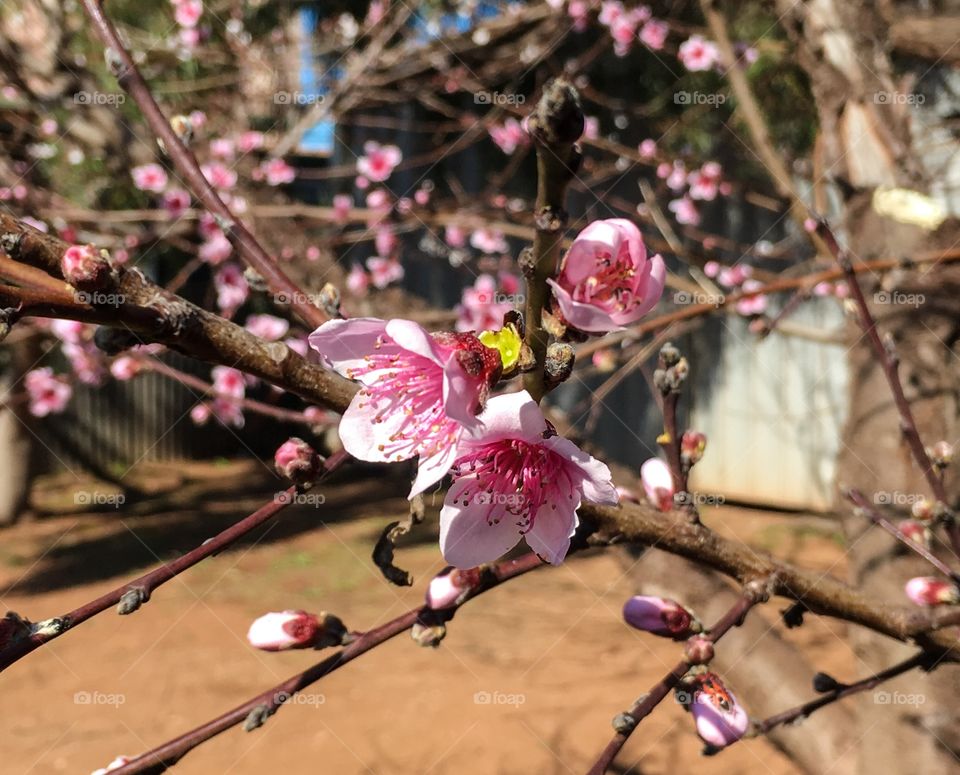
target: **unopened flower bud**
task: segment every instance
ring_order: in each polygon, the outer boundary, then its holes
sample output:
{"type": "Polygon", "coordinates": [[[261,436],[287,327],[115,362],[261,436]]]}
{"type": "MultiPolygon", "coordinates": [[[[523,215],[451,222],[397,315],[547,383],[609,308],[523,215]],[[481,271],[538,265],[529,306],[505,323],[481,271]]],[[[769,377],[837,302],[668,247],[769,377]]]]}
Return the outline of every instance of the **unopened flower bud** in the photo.
{"type": "Polygon", "coordinates": [[[570,344],[555,342],[548,346],[544,368],[546,386],[550,388],[557,386],[566,380],[572,372],[574,363],[574,349],[570,344]]]}
{"type": "Polygon", "coordinates": [[[112,271],[108,258],[102,253],[98,252],[93,245],[71,245],[64,253],[61,259],[61,270],[65,280],[76,288],[87,290],[94,290],[104,288],[112,271]]]}
{"type": "Polygon", "coordinates": [[[624,620],[635,628],[677,640],[682,640],[701,630],[699,624],[690,612],[675,601],[655,596],[634,596],[625,603],[623,609],[624,620]]]}
{"type": "Polygon", "coordinates": [[[713,659],[714,653],[714,647],[713,643],[709,638],[702,636],[694,636],[687,640],[684,647],[684,652],[686,660],[691,664],[696,665],[707,664],[713,659]]]}
{"type": "Polygon", "coordinates": [[[828,693],[844,687],[834,678],[828,674],[821,672],[817,672],[814,676],[812,680],[813,689],[818,693],[828,693]]]}
{"type": "Polygon", "coordinates": [[[480,575],[477,568],[467,570],[453,569],[446,573],[434,577],[429,584],[426,594],[426,605],[435,611],[454,607],[459,605],[479,583],[480,575]]]}
{"type": "Polygon", "coordinates": [[[683,433],[681,440],[681,457],[684,464],[690,467],[702,459],[704,453],[707,440],[706,435],[698,431],[688,430],[683,433]]]}
{"type": "Polygon", "coordinates": [[[648,500],[661,511],[665,512],[673,509],[673,498],[675,490],[673,475],[666,463],[658,458],[651,458],[643,463],[640,470],[641,481],[648,500]]]}
{"type": "Polygon", "coordinates": [[[257,648],[267,651],[276,651],[305,648],[318,648],[342,643],[346,635],[346,629],[343,624],[337,617],[323,613],[319,616],[302,611],[288,610],[281,612],[271,612],[260,617],[251,624],[247,637],[250,644],[257,648]]]}
{"type": "Polygon", "coordinates": [[[954,456],[954,449],[953,445],[946,441],[941,440],[934,444],[932,448],[926,451],[935,466],[942,469],[949,465],[952,461],[954,456]]]}
{"type": "Polygon", "coordinates": [[[929,548],[931,542],[932,536],[931,532],[925,524],[914,520],[903,520],[897,526],[903,536],[917,544],[929,548]]]}
{"type": "Polygon", "coordinates": [[[91,775],[107,775],[107,773],[114,771],[133,761],[133,757],[122,755],[117,757],[104,768],[100,768],[92,772],[91,775]]]}
{"type": "Polygon", "coordinates": [[[343,317],[340,310],[341,300],[341,295],[339,289],[333,284],[328,282],[323,287],[320,292],[318,300],[320,308],[331,318],[338,318],[343,317]]]}
{"type": "Polygon", "coordinates": [[[697,733],[704,742],[715,748],[723,748],[740,739],[748,728],[749,718],[746,712],[738,703],[734,695],[729,692],[716,674],[709,672],[697,676],[694,700],[690,709],[695,721],[697,733]]]}
{"type": "Polygon", "coordinates": [[[0,650],[4,649],[10,644],[31,634],[31,623],[14,612],[10,611],[0,621],[0,650]]]}
{"type": "Polygon", "coordinates": [[[934,515],[934,504],[925,498],[921,498],[920,500],[914,502],[911,507],[911,514],[915,519],[923,521],[928,521],[932,519],[934,515]]]}
{"type": "Polygon", "coordinates": [[[301,439],[296,437],[291,437],[276,450],[274,461],[276,470],[283,476],[297,483],[303,483],[308,482],[315,478],[321,467],[321,459],[311,446],[301,439]]]}
{"type": "Polygon", "coordinates": [[[932,577],[916,577],[909,580],[905,586],[905,592],[907,596],[913,603],[923,606],[934,606],[942,604],[955,604],[960,602],[960,592],[954,584],[932,577]]]}
{"type": "Polygon", "coordinates": [[[429,625],[416,622],[411,629],[411,637],[420,646],[436,648],[444,638],[446,634],[446,628],[443,624],[429,625]]]}

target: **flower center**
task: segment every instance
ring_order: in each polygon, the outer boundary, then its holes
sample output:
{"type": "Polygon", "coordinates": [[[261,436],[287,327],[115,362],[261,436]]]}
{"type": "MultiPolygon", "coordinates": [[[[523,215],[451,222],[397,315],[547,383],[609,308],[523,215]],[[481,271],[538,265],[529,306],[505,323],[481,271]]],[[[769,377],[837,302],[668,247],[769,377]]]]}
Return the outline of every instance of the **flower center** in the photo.
{"type": "Polygon", "coordinates": [[[597,253],[594,273],[576,285],[571,294],[575,301],[601,307],[609,312],[622,312],[630,309],[640,301],[635,295],[636,271],[628,255],[628,251],[624,249],[615,257],[610,253],[605,251],[597,253]]]}

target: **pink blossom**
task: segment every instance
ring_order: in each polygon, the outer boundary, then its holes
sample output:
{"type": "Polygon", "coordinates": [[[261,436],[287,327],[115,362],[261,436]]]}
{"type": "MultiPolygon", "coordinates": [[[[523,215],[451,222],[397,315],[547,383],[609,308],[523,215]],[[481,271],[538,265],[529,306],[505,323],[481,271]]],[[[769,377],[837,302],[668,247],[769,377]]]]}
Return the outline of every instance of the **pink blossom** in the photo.
{"type": "Polygon", "coordinates": [[[638,150],[639,154],[645,159],[652,159],[655,157],[657,150],[657,143],[652,139],[648,138],[639,143],[638,150]]]}
{"type": "Polygon", "coordinates": [[[845,282],[837,282],[834,288],[834,292],[837,298],[842,299],[847,299],[850,295],[850,290],[849,285],[845,282]]]}
{"type": "Polygon", "coordinates": [[[697,733],[704,742],[715,748],[722,748],[739,740],[747,730],[749,723],[749,718],[745,710],[738,703],[734,695],[729,692],[716,674],[708,672],[697,676],[691,712],[695,721],[697,733]]]}
{"type": "Polygon", "coordinates": [[[204,262],[214,266],[221,264],[229,258],[233,251],[233,246],[224,234],[221,232],[202,243],[198,250],[198,257],[204,262]]]}
{"type": "Polygon", "coordinates": [[[715,279],[721,270],[720,264],[717,261],[711,260],[705,263],[703,268],[705,276],[715,279]]]}
{"type": "Polygon", "coordinates": [[[666,185],[673,191],[680,191],[686,186],[687,180],[687,172],[684,163],[679,160],[673,162],[669,175],[666,176],[666,185]]]}
{"type": "Polygon", "coordinates": [[[203,13],[203,5],[201,0],[179,0],[176,4],[174,15],[177,23],[183,27],[192,28],[196,26],[203,13]]]}
{"type": "Polygon", "coordinates": [[[168,177],[166,171],[158,164],[151,163],[135,167],[130,171],[136,188],[140,190],[157,193],[162,192],[168,182],[168,177]]]}
{"type": "Polygon", "coordinates": [[[655,19],[651,19],[642,26],[638,38],[646,46],[652,50],[657,51],[663,49],[669,32],[669,27],[665,22],[655,19]]]}
{"type": "Polygon", "coordinates": [[[357,160],[357,170],[359,174],[374,182],[382,182],[388,179],[395,168],[402,160],[402,153],[396,145],[381,145],[374,141],[369,141],[364,144],[364,155],[357,160]]]}
{"type": "Polygon", "coordinates": [[[64,279],[69,283],[79,288],[94,288],[102,285],[107,279],[111,272],[109,261],[97,251],[93,245],[72,245],[65,250],[61,260],[61,269],[64,279]]]}
{"type": "Polygon", "coordinates": [[[43,417],[53,414],[59,414],[65,409],[72,395],[72,387],[54,376],[52,369],[48,367],[44,367],[28,371],[24,378],[24,383],[29,397],[29,412],[36,417],[43,417]]]}
{"type": "Polygon", "coordinates": [[[50,137],[56,134],[58,130],[58,124],[56,120],[52,118],[46,118],[41,123],[39,129],[42,136],[50,137]]]}
{"type": "Polygon", "coordinates": [[[218,395],[233,398],[243,398],[245,394],[245,382],[243,373],[236,369],[225,366],[217,366],[212,369],[211,373],[213,380],[213,389],[218,395]]]}
{"type": "Polygon", "coordinates": [[[192,201],[189,193],[183,189],[177,188],[171,188],[163,194],[163,206],[166,210],[170,218],[177,218],[183,214],[190,206],[192,201]]]}
{"type": "Polygon", "coordinates": [[[87,326],[83,323],[78,321],[63,319],[54,319],[49,322],[50,331],[58,338],[64,342],[73,343],[80,343],[83,339],[84,335],[87,331],[87,326]]]}
{"type": "Polygon", "coordinates": [[[374,242],[375,249],[378,255],[386,257],[393,254],[398,244],[398,239],[392,228],[388,227],[379,227],[376,231],[374,242]]]}
{"type": "Polygon", "coordinates": [[[628,53],[636,35],[636,22],[630,15],[620,15],[611,23],[609,28],[614,42],[614,52],[616,56],[623,57],[628,53]]]}
{"type": "Polygon", "coordinates": [[[819,297],[824,297],[833,295],[833,285],[829,282],[821,281],[814,286],[812,290],[813,295],[819,297]]]}
{"type": "Polygon", "coordinates": [[[353,206],[353,197],[348,194],[338,194],[333,197],[332,205],[333,207],[333,217],[335,222],[342,224],[348,221],[350,212],[353,206]]]}
{"type": "Polygon", "coordinates": [[[131,379],[137,375],[141,369],[141,364],[138,359],[130,356],[119,356],[110,365],[110,371],[113,377],[120,381],[126,381],[131,379]]]}
{"type": "Polygon", "coordinates": [[[209,238],[219,234],[223,234],[222,230],[217,223],[216,218],[208,212],[203,212],[200,216],[198,223],[198,231],[202,237],[209,238]]]}
{"type": "Polygon", "coordinates": [[[218,294],[217,301],[218,307],[225,312],[234,310],[246,301],[249,294],[249,287],[242,271],[237,265],[230,263],[220,267],[214,277],[214,284],[218,294]]]}
{"type": "Polygon", "coordinates": [[[497,300],[497,282],[492,276],[484,274],[479,276],[472,287],[468,287],[463,290],[461,302],[455,310],[458,314],[456,329],[463,332],[470,331],[481,331],[491,329],[498,329],[502,326],[504,315],[513,309],[513,305],[509,302],[497,300]]]}
{"type": "Polygon", "coordinates": [[[659,254],[649,258],[639,229],[629,220],[616,218],[592,222],[578,235],[564,257],[558,278],[548,280],[559,308],[568,324],[582,332],[603,333],[634,323],[653,308],[661,298],[666,278],[666,266],[659,254]]]}
{"type": "Polygon", "coordinates": [[[309,245],[305,251],[305,256],[307,261],[314,262],[318,261],[320,259],[322,254],[320,248],[316,245],[309,245]]]}
{"type": "Polygon", "coordinates": [[[217,397],[210,402],[210,411],[224,426],[229,425],[238,428],[242,428],[245,423],[242,406],[236,399],[217,397]]]}
{"type": "Polygon", "coordinates": [[[236,185],[238,176],[236,172],[219,162],[211,162],[201,166],[201,170],[208,183],[213,187],[219,190],[227,190],[231,189],[236,185]]]}
{"type": "Polygon", "coordinates": [[[654,596],[633,596],[625,603],[623,609],[623,618],[630,625],[638,629],[676,640],[684,640],[699,629],[695,624],[695,619],[689,611],[673,600],[654,596]]]}
{"type": "Polygon", "coordinates": [[[619,501],[608,467],[556,433],[542,415],[540,408],[525,390],[492,398],[480,419],[481,425],[461,439],[453,472],[453,482],[440,513],[440,544],[445,560],[458,568],[470,568],[499,558],[524,538],[532,550],[552,564],[559,564],[565,557],[578,523],[576,512],[583,498],[599,503],[615,504],[619,501]]]}
{"type": "Polygon", "coordinates": [[[680,45],[678,51],[678,57],[688,71],[703,71],[711,69],[719,59],[719,52],[715,44],[699,35],[693,35],[680,45]]]}
{"type": "Polygon", "coordinates": [[[465,230],[460,225],[452,224],[445,227],[444,236],[444,240],[449,247],[456,248],[463,248],[466,244],[467,238],[465,230]]]}
{"type": "Polygon", "coordinates": [[[247,636],[248,642],[256,648],[270,652],[299,648],[312,648],[315,644],[318,633],[322,633],[323,625],[316,615],[302,611],[287,610],[282,612],[270,612],[256,619],[250,626],[247,636]]]}
{"type": "Polygon", "coordinates": [[[909,520],[902,520],[897,526],[901,533],[908,539],[919,545],[929,548],[932,538],[932,534],[928,527],[924,523],[911,519],[909,520]]]}
{"type": "Polygon", "coordinates": [[[910,600],[917,605],[924,606],[934,606],[942,604],[955,604],[960,602],[960,590],[953,584],[934,577],[916,577],[909,580],[905,586],[905,593],[910,600]]]}
{"type": "MultiPolygon", "coordinates": [[[[763,294],[759,294],[754,296],[743,298],[737,301],[735,306],[738,313],[744,316],[753,316],[763,314],[767,308],[767,297],[763,294]]],[[[758,280],[746,279],[742,285],[742,289],[747,292],[756,290],[764,286],[758,280]]]]}
{"type": "Polygon", "coordinates": [[[442,610],[458,606],[468,597],[470,593],[480,582],[480,574],[478,569],[461,570],[453,568],[434,577],[430,582],[425,596],[425,600],[428,607],[434,610],[442,610]]]}
{"type": "Polygon", "coordinates": [[[190,415],[192,421],[197,425],[205,425],[209,420],[212,413],[209,404],[205,403],[198,403],[191,408],[190,415]]]}
{"type": "Polygon", "coordinates": [[[595,368],[604,373],[609,373],[615,370],[617,363],[617,356],[612,348],[606,347],[595,351],[592,356],[591,362],[595,368]]]}
{"type": "Polygon", "coordinates": [[[289,322],[281,318],[267,314],[254,314],[248,316],[245,323],[246,330],[252,334],[268,341],[277,341],[284,337],[287,333],[289,329],[289,322]]]}
{"type": "Polygon", "coordinates": [[[600,24],[608,27],[623,15],[624,11],[623,3],[618,0],[604,0],[601,4],[601,9],[598,16],[598,21],[600,24]]]}
{"type": "Polygon", "coordinates": [[[77,343],[64,343],[60,349],[67,358],[78,380],[86,385],[101,385],[106,375],[106,370],[102,353],[90,340],[77,343]]]}
{"type": "Polygon", "coordinates": [[[743,264],[739,264],[734,266],[721,268],[716,277],[719,283],[728,287],[735,287],[740,285],[747,279],[751,277],[753,269],[750,265],[743,264]]]}
{"type": "Polygon", "coordinates": [[[806,217],[803,222],[803,229],[809,233],[815,233],[818,227],[818,223],[817,220],[811,217],[806,217]]]}
{"type": "Polygon", "coordinates": [[[670,511],[673,507],[675,488],[672,472],[665,462],[658,458],[651,458],[643,463],[640,470],[641,480],[648,501],[662,512],[670,511]]]}
{"type": "Polygon", "coordinates": [[[393,462],[419,457],[419,466],[411,497],[442,480],[455,460],[457,444],[465,426],[474,427],[487,395],[500,373],[500,355],[469,334],[440,333],[431,335],[415,322],[397,319],[386,321],[370,318],[327,321],[309,337],[310,344],[335,370],[362,384],[343,416],[338,430],[345,449],[356,458],[373,462],[393,462]]]}
{"type": "Polygon", "coordinates": [[[700,221],[700,215],[693,201],[686,196],[668,202],[668,209],[673,212],[677,222],[683,225],[691,225],[696,226],[700,221]]]}
{"type": "Polygon", "coordinates": [[[367,259],[366,263],[367,267],[370,272],[371,280],[374,286],[379,289],[385,288],[393,282],[397,282],[403,279],[405,273],[403,267],[400,262],[394,259],[376,256],[367,259]]]}
{"type": "Polygon", "coordinates": [[[302,483],[308,482],[315,478],[321,467],[320,457],[310,445],[298,437],[292,437],[279,446],[274,455],[274,466],[280,475],[295,482],[302,483]]]}
{"type": "Polygon", "coordinates": [[[282,158],[275,158],[264,162],[259,168],[269,186],[277,186],[292,183],[296,176],[295,169],[291,166],[282,158]]]}
{"type": "Polygon", "coordinates": [[[201,38],[201,32],[198,28],[192,27],[180,28],[177,36],[182,46],[187,49],[191,49],[199,45],[201,38]]]}
{"type": "Polygon", "coordinates": [[[359,264],[354,264],[347,276],[346,281],[347,288],[355,295],[359,297],[363,297],[367,294],[370,283],[370,277],[359,264]]]}
{"type": "MultiPolygon", "coordinates": [[[[414,194],[414,200],[418,206],[426,206],[430,201],[431,195],[431,191],[422,187],[416,190],[414,194]]],[[[398,209],[400,205],[398,202],[398,209]]]]}
{"type": "Polygon", "coordinates": [[[698,170],[691,172],[687,179],[690,188],[688,194],[694,200],[712,201],[717,196],[722,172],[720,165],[715,162],[707,162],[698,170]]]}
{"type": "Polygon", "coordinates": [[[529,142],[529,137],[517,119],[510,117],[502,125],[498,124],[491,125],[488,129],[491,138],[498,147],[506,154],[510,155],[514,153],[517,148],[529,142]]]}
{"type": "Polygon", "coordinates": [[[485,254],[494,254],[507,252],[508,246],[503,233],[497,230],[488,228],[482,228],[473,232],[470,237],[470,245],[485,254]]]}
{"type": "Polygon", "coordinates": [[[587,27],[589,19],[589,12],[590,8],[587,0],[569,0],[567,11],[572,21],[574,30],[578,32],[584,31],[587,27]]]}
{"type": "Polygon", "coordinates": [[[104,768],[100,768],[92,772],[91,775],[106,775],[110,772],[114,771],[133,761],[133,757],[130,757],[123,755],[118,756],[104,768]]]}
{"type": "Polygon", "coordinates": [[[258,131],[249,130],[241,133],[238,137],[236,142],[237,148],[240,152],[246,154],[263,147],[264,143],[264,137],[263,133],[258,131]]]}
{"type": "Polygon", "coordinates": [[[225,160],[230,160],[234,158],[236,149],[234,141],[228,138],[214,138],[209,144],[211,156],[225,160]]]}
{"type": "Polygon", "coordinates": [[[584,126],[583,137],[590,139],[595,139],[599,137],[600,131],[600,126],[599,119],[595,116],[586,116],[584,120],[584,126]]]}

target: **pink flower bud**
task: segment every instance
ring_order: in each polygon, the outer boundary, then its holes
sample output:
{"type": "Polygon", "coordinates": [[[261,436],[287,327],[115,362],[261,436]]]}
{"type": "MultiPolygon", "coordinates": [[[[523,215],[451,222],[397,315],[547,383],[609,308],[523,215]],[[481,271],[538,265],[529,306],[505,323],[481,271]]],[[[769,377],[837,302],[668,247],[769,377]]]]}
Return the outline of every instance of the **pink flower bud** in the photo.
{"type": "Polygon", "coordinates": [[[132,757],[122,755],[117,757],[104,768],[100,768],[92,772],[91,775],[105,775],[110,772],[114,771],[133,761],[132,757]]]}
{"type": "Polygon", "coordinates": [[[249,642],[252,646],[267,651],[278,651],[299,648],[309,648],[314,646],[319,632],[323,632],[323,625],[317,616],[303,611],[288,610],[283,612],[271,612],[260,617],[251,624],[247,636],[249,642]]]}
{"type": "Polygon", "coordinates": [[[102,288],[110,274],[111,270],[109,262],[91,245],[71,245],[64,253],[61,259],[61,270],[66,281],[77,288],[92,290],[102,288]]]}
{"type": "Polygon", "coordinates": [[[677,640],[683,640],[699,630],[699,625],[690,612],[673,600],[654,596],[634,596],[625,603],[623,609],[624,620],[635,628],[677,640]]]}
{"type": "Polygon", "coordinates": [[[905,592],[908,598],[914,603],[921,606],[933,606],[943,604],[954,604],[960,602],[960,592],[954,584],[932,577],[916,577],[909,580],[905,586],[905,592]]]}
{"type": "Polygon", "coordinates": [[[689,466],[698,462],[703,456],[707,440],[706,435],[698,431],[688,430],[683,433],[681,440],[681,456],[684,463],[689,466]]]}
{"type": "Polygon", "coordinates": [[[927,526],[922,523],[915,520],[904,520],[899,523],[898,528],[905,537],[919,545],[924,546],[929,548],[931,537],[931,533],[927,526]]]}
{"type": "Polygon", "coordinates": [[[697,676],[693,702],[690,709],[695,721],[697,733],[704,742],[715,748],[723,748],[739,740],[747,730],[749,723],[748,715],[738,703],[733,694],[728,691],[717,674],[707,672],[697,676]]]}
{"type": "Polygon", "coordinates": [[[300,482],[310,481],[318,473],[321,464],[320,457],[311,446],[301,439],[296,437],[291,437],[278,448],[275,454],[274,464],[277,471],[283,476],[293,481],[300,482]]]}
{"type": "Polygon", "coordinates": [[[643,463],[640,470],[641,480],[648,500],[661,511],[667,512],[673,508],[673,498],[675,490],[673,476],[667,464],[659,458],[652,458],[643,463]]]}
{"type": "Polygon", "coordinates": [[[435,611],[458,606],[478,584],[480,579],[478,568],[473,568],[465,570],[454,569],[433,578],[428,586],[426,594],[426,605],[435,611]]]}

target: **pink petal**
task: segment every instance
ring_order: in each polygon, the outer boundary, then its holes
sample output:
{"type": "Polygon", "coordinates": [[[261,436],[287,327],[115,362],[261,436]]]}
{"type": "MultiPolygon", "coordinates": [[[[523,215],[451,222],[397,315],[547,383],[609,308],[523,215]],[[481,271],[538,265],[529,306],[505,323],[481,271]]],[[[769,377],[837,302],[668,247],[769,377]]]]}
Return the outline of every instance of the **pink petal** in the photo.
{"type": "Polygon", "coordinates": [[[419,456],[417,473],[408,497],[412,498],[440,482],[449,471],[457,457],[458,448],[457,444],[452,444],[441,453],[430,457],[419,456]]]}
{"type": "Polygon", "coordinates": [[[472,436],[487,443],[506,438],[516,438],[539,444],[548,426],[539,407],[526,390],[494,397],[488,400],[486,408],[480,416],[481,427],[472,436]]]}
{"type": "Polygon", "coordinates": [[[429,334],[428,332],[415,322],[401,319],[393,319],[387,322],[385,330],[388,336],[400,347],[423,357],[435,363],[440,366],[444,366],[444,354],[441,348],[429,334]]]}
{"type": "Polygon", "coordinates": [[[578,476],[582,478],[582,485],[584,498],[596,503],[611,505],[619,504],[619,495],[612,481],[612,475],[607,465],[588,454],[567,438],[555,436],[543,441],[543,445],[562,457],[577,469],[578,476]]]}
{"type": "Polygon", "coordinates": [[[560,503],[555,511],[550,503],[545,504],[539,511],[532,527],[525,535],[526,541],[532,550],[553,565],[562,563],[569,549],[571,539],[579,522],[575,512],[579,505],[579,500],[560,503]]]}
{"type": "Polygon", "coordinates": [[[658,254],[650,259],[644,267],[648,275],[645,281],[644,296],[644,301],[640,304],[627,315],[623,316],[615,315],[611,318],[623,325],[627,325],[638,320],[656,306],[662,295],[665,286],[667,270],[663,258],[658,254]]]}
{"type": "Polygon", "coordinates": [[[373,352],[378,338],[385,335],[386,321],[374,318],[354,318],[347,320],[331,320],[322,325],[307,338],[310,344],[327,362],[341,373],[345,373],[347,369],[364,364],[364,356],[373,352]]]}
{"type": "Polygon", "coordinates": [[[585,332],[604,333],[623,328],[614,321],[612,317],[598,307],[573,300],[569,293],[558,285],[553,279],[547,279],[548,284],[553,288],[554,296],[560,307],[564,319],[573,327],[585,332]]]}
{"type": "Polygon", "coordinates": [[[381,447],[388,445],[391,437],[401,429],[407,418],[403,412],[387,411],[390,402],[386,400],[377,401],[362,393],[358,393],[351,401],[339,424],[339,434],[345,450],[355,458],[370,462],[398,462],[396,457],[390,458],[381,447]],[[375,419],[381,412],[384,417],[380,420],[375,419]]]}
{"type": "Polygon", "coordinates": [[[464,505],[459,502],[462,493],[474,484],[466,478],[455,483],[447,494],[440,516],[440,545],[445,561],[458,568],[467,569],[498,559],[517,544],[521,537],[515,518],[506,513],[505,507],[476,502],[474,498],[464,505]],[[492,524],[488,523],[488,513],[500,517],[499,522],[492,524]]]}

